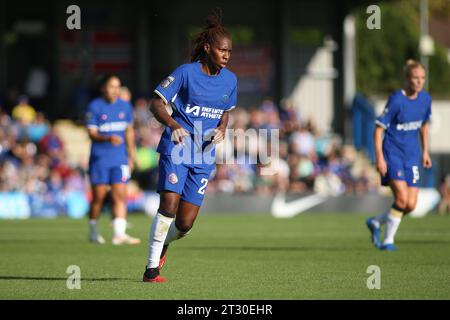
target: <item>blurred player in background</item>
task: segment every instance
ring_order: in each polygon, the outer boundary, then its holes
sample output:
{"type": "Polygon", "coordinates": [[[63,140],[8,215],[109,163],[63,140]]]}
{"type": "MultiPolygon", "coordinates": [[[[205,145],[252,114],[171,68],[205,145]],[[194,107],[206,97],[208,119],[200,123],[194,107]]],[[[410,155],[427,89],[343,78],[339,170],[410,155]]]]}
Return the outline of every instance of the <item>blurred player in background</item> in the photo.
{"type": "Polygon", "coordinates": [[[406,80],[404,89],[394,92],[390,97],[383,113],[376,121],[377,126],[374,133],[374,139],[376,154],[376,167],[381,176],[382,186],[390,186],[395,199],[393,204],[389,211],[367,220],[366,223],[371,233],[372,242],[379,249],[392,251],[398,249],[394,244],[394,238],[403,216],[413,211],[416,206],[419,189],[419,166],[421,165],[426,168],[431,168],[432,164],[428,148],[429,121],[431,116],[431,96],[426,92],[422,91],[426,77],[426,72],[423,65],[413,60],[408,60],[404,68],[406,80]],[[382,244],[380,238],[380,227],[386,223],[385,237],[382,244]]]}
{"type": "Polygon", "coordinates": [[[133,113],[132,106],[119,98],[121,82],[117,75],[106,75],[101,83],[101,90],[102,96],[92,101],[89,105],[86,120],[89,136],[92,141],[91,151],[89,161],[89,173],[93,197],[89,212],[89,240],[94,243],[104,244],[105,240],[99,233],[97,224],[103,204],[110,187],[113,202],[112,209],[114,217],[113,223],[114,233],[112,241],[113,245],[128,244],[139,244],[140,240],[126,234],[126,216],[127,212],[126,199],[126,185],[134,167],[136,156],[133,126],[133,113]]]}
{"type": "Polygon", "coordinates": [[[151,110],[157,119],[166,126],[157,150],[160,154],[158,191],[160,195],[160,206],[151,226],[149,238],[149,249],[146,270],[143,277],[143,282],[166,282],[165,278],[161,277],[159,271],[165,262],[167,246],[173,241],[186,235],[192,227],[202,203],[210,174],[215,167],[215,163],[198,163],[192,159],[192,153],[199,149],[202,154],[207,147],[214,152],[214,145],[223,140],[228,121],[228,111],[235,107],[237,98],[237,77],[225,68],[230,58],[232,47],[231,35],[221,24],[221,15],[215,14],[207,17],[207,25],[193,40],[194,48],[191,57],[191,63],[181,65],[156,88],[151,110]],[[182,145],[183,156],[187,153],[189,161],[179,164],[173,152],[182,145]],[[169,116],[166,107],[170,103],[174,112],[169,116]],[[191,139],[197,140],[200,135],[201,142],[193,144],[191,139]],[[196,130],[199,123],[202,131],[196,130]]]}

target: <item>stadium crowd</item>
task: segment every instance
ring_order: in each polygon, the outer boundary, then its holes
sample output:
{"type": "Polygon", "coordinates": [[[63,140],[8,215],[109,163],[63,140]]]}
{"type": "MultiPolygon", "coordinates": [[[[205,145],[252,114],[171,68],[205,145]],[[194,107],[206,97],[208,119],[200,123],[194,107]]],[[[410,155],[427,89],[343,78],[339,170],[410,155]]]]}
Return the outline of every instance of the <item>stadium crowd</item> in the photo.
{"type": "MultiPolygon", "coordinates": [[[[271,98],[267,98],[260,105],[248,108],[238,107],[231,111],[230,123],[226,141],[217,147],[217,155],[225,164],[218,164],[207,190],[207,194],[222,193],[254,193],[262,195],[269,195],[280,192],[300,193],[311,192],[333,195],[344,193],[360,194],[378,191],[378,178],[369,161],[349,146],[344,146],[338,136],[319,132],[312,121],[302,118],[293,104],[286,100],[282,102],[281,108],[277,107],[271,98]],[[270,161],[261,161],[261,153],[270,155],[271,145],[267,138],[247,133],[253,130],[278,129],[279,139],[278,157],[269,157],[270,161]],[[264,169],[271,169],[275,174],[264,174],[264,169]],[[239,135],[245,135],[247,139],[239,139],[239,135]]],[[[22,96],[10,113],[0,108],[0,192],[24,192],[28,195],[33,211],[46,212],[51,215],[70,210],[85,210],[90,196],[87,173],[87,163],[71,163],[67,160],[65,144],[59,136],[55,126],[48,121],[43,113],[38,111],[28,103],[27,97],[22,96]]],[[[134,101],[134,122],[137,150],[137,165],[132,177],[131,198],[136,190],[156,190],[158,155],[156,150],[163,128],[149,111],[149,99],[139,98],[134,101]]],[[[130,100],[132,95],[125,89],[122,98],[130,100]]]]}
{"type": "Polygon", "coordinates": [[[25,193],[28,197],[29,204],[33,212],[38,212],[44,216],[53,216],[63,212],[84,211],[87,203],[86,197],[89,193],[85,179],[85,168],[74,166],[68,163],[63,143],[55,129],[44,116],[43,112],[37,112],[34,107],[28,104],[28,99],[22,96],[10,114],[0,108],[0,192],[13,194],[18,193],[25,193]]]}
{"type": "Polygon", "coordinates": [[[227,165],[218,165],[215,175],[209,186],[209,192],[255,192],[262,195],[268,195],[281,192],[298,193],[313,192],[330,195],[338,195],[342,193],[354,193],[359,194],[378,191],[377,177],[366,158],[354,151],[352,147],[343,145],[341,139],[336,135],[319,132],[311,120],[301,118],[297,108],[288,100],[282,101],[282,105],[279,109],[270,98],[266,98],[260,106],[255,106],[248,109],[242,108],[237,108],[232,111],[230,129],[232,151],[224,150],[224,143],[218,151],[226,153],[227,165]],[[261,155],[271,154],[270,140],[263,136],[246,134],[253,129],[257,131],[263,129],[269,130],[278,129],[279,140],[278,150],[274,149],[278,157],[271,157],[272,161],[253,161],[254,165],[239,158],[262,159],[261,155]],[[270,169],[277,174],[265,174],[264,169],[270,169]],[[239,134],[246,135],[248,140],[239,139],[239,134]],[[233,160],[229,161],[230,153],[233,160]]]}

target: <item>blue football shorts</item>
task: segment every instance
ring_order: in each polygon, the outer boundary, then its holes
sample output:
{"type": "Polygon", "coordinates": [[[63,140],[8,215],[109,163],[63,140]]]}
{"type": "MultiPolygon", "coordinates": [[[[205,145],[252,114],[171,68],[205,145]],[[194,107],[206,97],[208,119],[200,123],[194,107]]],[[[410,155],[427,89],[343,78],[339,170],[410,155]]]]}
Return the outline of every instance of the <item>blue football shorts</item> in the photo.
{"type": "Polygon", "coordinates": [[[103,184],[126,184],[130,177],[130,169],[128,164],[109,164],[102,161],[94,161],[89,164],[89,171],[90,181],[92,185],[103,184]]]}
{"type": "Polygon", "coordinates": [[[186,164],[174,164],[171,155],[160,154],[159,167],[159,173],[158,192],[165,191],[170,191],[181,195],[181,200],[188,202],[197,206],[201,206],[212,169],[210,165],[205,167],[186,164]]]}
{"type": "Polygon", "coordinates": [[[408,164],[401,158],[391,154],[392,155],[385,155],[385,159],[387,164],[387,171],[386,175],[381,177],[381,184],[384,186],[388,186],[390,180],[396,180],[405,181],[409,187],[419,187],[420,174],[419,167],[419,163],[408,164]]]}

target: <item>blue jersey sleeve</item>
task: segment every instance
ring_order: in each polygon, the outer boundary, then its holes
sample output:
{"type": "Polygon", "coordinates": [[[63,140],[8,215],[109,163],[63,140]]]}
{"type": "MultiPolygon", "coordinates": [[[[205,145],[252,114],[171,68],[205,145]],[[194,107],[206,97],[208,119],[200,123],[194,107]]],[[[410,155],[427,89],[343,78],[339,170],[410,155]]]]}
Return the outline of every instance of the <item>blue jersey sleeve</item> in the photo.
{"type": "Polygon", "coordinates": [[[235,108],[237,104],[237,86],[236,84],[230,96],[230,98],[225,111],[229,111],[235,108]]]}
{"type": "Polygon", "coordinates": [[[400,109],[400,105],[398,101],[393,94],[389,99],[385,108],[383,112],[376,120],[376,125],[377,125],[385,129],[389,128],[390,125],[393,121],[398,113],[400,109]]]}
{"type": "Polygon", "coordinates": [[[96,106],[95,105],[93,102],[91,102],[88,107],[87,111],[85,115],[86,119],[86,127],[89,128],[97,129],[99,125],[99,117],[96,106]]]}
{"type": "Polygon", "coordinates": [[[160,83],[156,88],[154,92],[160,96],[166,104],[168,104],[173,101],[176,96],[183,85],[185,80],[184,73],[185,64],[179,67],[160,83]]]}
{"type": "Polygon", "coordinates": [[[427,104],[427,111],[425,115],[424,122],[425,123],[431,121],[432,115],[432,108],[431,110],[432,100],[430,96],[429,99],[429,100],[427,104]]]}

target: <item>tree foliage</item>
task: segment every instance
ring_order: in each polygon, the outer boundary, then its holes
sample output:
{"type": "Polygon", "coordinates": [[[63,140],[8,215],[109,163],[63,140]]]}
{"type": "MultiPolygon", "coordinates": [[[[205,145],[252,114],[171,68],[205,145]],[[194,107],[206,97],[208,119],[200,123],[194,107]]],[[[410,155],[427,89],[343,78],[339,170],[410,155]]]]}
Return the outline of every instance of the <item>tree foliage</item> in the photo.
{"type": "MultiPolygon", "coordinates": [[[[381,9],[381,30],[369,30],[365,24],[369,16],[366,12],[366,8],[359,8],[355,12],[357,34],[356,39],[356,59],[357,69],[356,76],[359,91],[366,94],[387,94],[403,86],[403,75],[402,71],[405,61],[410,58],[420,60],[420,55],[418,50],[420,35],[420,17],[418,1],[404,0],[383,2],[378,4],[381,9]]],[[[429,89],[431,93],[440,96],[450,96],[450,64],[447,57],[447,50],[441,45],[435,42],[435,54],[430,57],[429,70],[429,89]]],[[[445,3],[435,3],[429,12],[433,12],[440,8],[445,8],[445,3]]]]}

